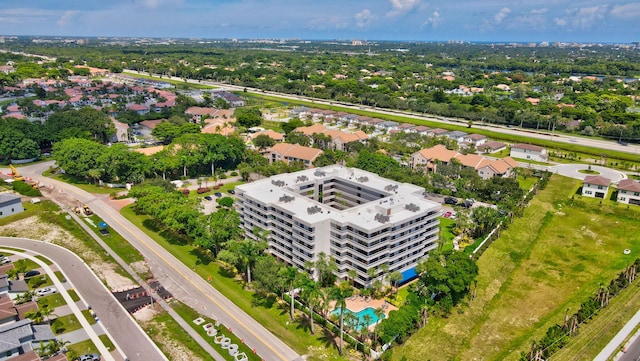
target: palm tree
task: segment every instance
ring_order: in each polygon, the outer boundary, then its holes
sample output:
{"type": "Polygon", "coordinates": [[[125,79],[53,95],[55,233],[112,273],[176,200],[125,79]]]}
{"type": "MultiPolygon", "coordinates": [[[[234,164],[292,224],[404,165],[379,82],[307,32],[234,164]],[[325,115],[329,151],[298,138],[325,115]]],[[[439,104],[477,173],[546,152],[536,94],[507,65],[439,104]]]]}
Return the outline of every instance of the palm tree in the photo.
{"type": "Polygon", "coordinates": [[[357,276],[357,271],[354,269],[349,269],[347,273],[349,279],[352,286],[354,286],[355,280],[357,276]]]}
{"type": "Polygon", "coordinates": [[[44,316],[41,310],[33,310],[25,313],[25,317],[31,320],[36,324],[40,324],[44,323],[44,316]]]}
{"type": "Polygon", "coordinates": [[[87,170],[87,176],[88,176],[94,180],[94,186],[97,186],[97,182],[98,180],[102,175],[104,171],[103,169],[94,168],[87,170]]]}
{"type": "Polygon", "coordinates": [[[352,288],[348,284],[343,282],[339,286],[331,288],[331,298],[336,301],[336,307],[340,308],[340,338],[339,351],[342,356],[343,350],[343,341],[344,319],[344,313],[346,306],[346,299],[351,296],[352,292],[352,288]]]}
{"type": "Polygon", "coordinates": [[[377,318],[376,323],[374,330],[374,341],[377,340],[377,326],[378,326],[380,322],[386,314],[383,308],[381,307],[379,307],[374,309],[374,313],[377,318]]]}
{"type": "MultiPolygon", "coordinates": [[[[279,275],[284,279],[284,283],[289,285],[290,305],[291,309],[290,314],[292,321],[294,318],[294,294],[295,281],[297,277],[298,273],[297,268],[291,266],[287,266],[279,270],[279,275]]],[[[284,300],[284,295],[283,298],[284,300]]]]}
{"type": "Polygon", "coordinates": [[[392,286],[395,290],[396,294],[398,290],[398,286],[399,282],[403,279],[403,277],[402,273],[398,271],[395,271],[390,274],[389,275],[389,281],[391,282],[392,286]]]}
{"type": "Polygon", "coordinates": [[[304,278],[302,281],[302,296],[305,300],[309,309],[310,325],[310,330],[311,334],[314,334],[314,307],[319,303],[322,293],[318,283],[311,279],[304,273],[304,278]]]}

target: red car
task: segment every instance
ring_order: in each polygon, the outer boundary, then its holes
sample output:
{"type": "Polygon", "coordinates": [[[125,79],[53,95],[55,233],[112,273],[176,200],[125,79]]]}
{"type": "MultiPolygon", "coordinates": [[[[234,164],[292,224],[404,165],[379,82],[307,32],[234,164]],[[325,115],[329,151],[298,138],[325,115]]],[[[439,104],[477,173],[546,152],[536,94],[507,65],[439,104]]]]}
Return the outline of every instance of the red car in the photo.
{"type": "Polygon", "coordinates": [[[449,218],[452,214],[452,212],[448,212],[450,211],[446,212],[443,214],[444,219],[445,218],[449,218]]]}

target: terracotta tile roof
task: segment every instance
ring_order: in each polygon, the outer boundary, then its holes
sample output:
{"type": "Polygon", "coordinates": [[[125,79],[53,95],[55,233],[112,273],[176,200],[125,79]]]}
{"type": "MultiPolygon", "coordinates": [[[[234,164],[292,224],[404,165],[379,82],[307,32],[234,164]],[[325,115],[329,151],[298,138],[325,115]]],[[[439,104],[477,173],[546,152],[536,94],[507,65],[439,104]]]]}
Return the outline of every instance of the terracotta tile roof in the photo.
{"type": "Polygon", "coordinates": [[[200,107],[195,106],[188,108],[185,112],[185,114],[192,115],[213,115],[219,112],[219,109],[214,108],[200,107]]]}
{"type": "Polygon", "coordinates": [[[506,163],[513,168],[515,168],[519,167],[519,163],[509,156],[505,156],[507,157],[502,158],[502,161],[506,163]]]}
{"type": "Polygon", "coordinates": [[[587,184],[591,184],[603,186],[607,186],[608,187],[610,185],[611,181],[610,179],[602,176],[596,175],[589,175],[584,178],[584,179],[583,183],[587,184]]]}
{"type": "Polygon", "coordinates": [[[445,162],[449,162],[457,153],[456,151],[448,150],[445,146],[441,145],[436,145],[436,146],[418,151],[418,153],[426,159],[432,161],[437,160],[445,162]]]}
{"type": "Polygon", "coordinates": [[[322,150],[314,148],[302,146],[297,144],[279,143],[270,148],[269,151],[271,153],[277,153],[285,157],[289,157],[302,160],[306,160],[310,162],[316,159],[319,155],[323,153],[322,150]]]}
{"type": "Polygon", "coordinates": [[[519,143],[521,144],[515,144],[511,146],[512,149],[516,148],[517,149],[521,149],[533,151],[538,152],[540,152],[544,150],[544,148],[534,145],[529,144],[525,144],[519,143]]]}
{"type": "Polygon", "coordinates": [[[149,109],[146,105],[140,104],[133,104],[128,106],[127,105],[127,109],[135,111],[140,111],[149,110],[149,109]]]}
{"type": "Polygon", "coordinates": [[[166,119],[158,119],[156,120],[145,120],[139,123],[141,125],[146,127],[150,129],[154,129],[156,126],[164,121],[166,121],[166,119]]]}
{"type": "Polygon", "coordinates": [[[447,133],[448,133],[448,131],[444,129],[438,128],[434,128],[436,129],[432,129],[430,132],[437,136],[439,135],[443,135],[447,133]]]}
{"type": "Polygon", "coordinates": [[[162,151],[164,147],[161,144],[160,146],[156,146],[143,148],[136,148],[135,151],[137,152],[148,156],[159,152],[162,151]]]}
{"type": "Polygon", "coordinates": [[[476,141],[478,140],[481,140],[487,138],[483,135],[479,134],[470,134],[465,137],[476,141]]]}
{"type": "Polygon", "coordinates": [[[276,141],[283,141],[284,139],[284,134],[270,130],[267,130],[263,131],[257,132],[251,135],[251,138],[254,139],[258,136],[261,135],[266,135],[270,137],[272,139],[276,141]]]}
{"type": "Polygon", "coordinates": [[[475,169],[477,169],[477,168],[485,158],[476,154],[468,154],[464,155],[464,154],[457,153],[453,158],[459,160],[461,164],[467,167],[471,167],[475,169]]]}
{"type": "Polygon", "coordinates": [[[484,151],[487,149],[491,150],[495,150],[500,149],[506,147],[506,144],[496,141],[489,141],[491,142],[484,143],[479,146],[478,145],[478,150],[484,151]]]}
{"type": "Polygon", "coordinates": [[[326,129],[326,127],[321,124],[314,124],[310,126],[296,127],[295,131],[299,132],[307,136],[311,136],[315,133],[323,133],[326,129]]]}
{"type": "Polygon", "coordinates": [[[618,189],[623,190],[635,192],[640,192],[640,182],[636,181],[632,179],[624,179],[619,182],[618,189]]]}

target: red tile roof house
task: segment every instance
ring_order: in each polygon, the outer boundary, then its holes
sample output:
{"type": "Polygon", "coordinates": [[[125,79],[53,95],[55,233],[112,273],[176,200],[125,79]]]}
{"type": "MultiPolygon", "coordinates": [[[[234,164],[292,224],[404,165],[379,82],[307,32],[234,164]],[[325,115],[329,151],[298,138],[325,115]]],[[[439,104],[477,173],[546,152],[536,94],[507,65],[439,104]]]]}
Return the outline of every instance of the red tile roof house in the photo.
{"type": "Polygon", "coordinates": [[[272,147],[264,154],[271,164],[276,161],[284,161],[286,164],[294,161],[302,161],[308,169],[311,167],[314,160],[324,152],[319,149],[302,146],[297,144],[279,143],[272,147]]]}
{"type": "Polygon", "coordinates": [[[478,151],[484,153],[492,153],[500,151],[506,149],[506,144],[501,142],[495,141],[492,141],[481,144],[477,148],[478,151]]]}
{"type": "Polygon", "coordinates": [[[536,161],[541,162],[545,162],[548,160],[548,156],[547,152],[545,148],[533,145],[527,144],[515,144],[511,146],[510,155],[512,158],[528,160],[536,161]]]}
{"type": "Polygon", "coordinates": [[[149,107],[145,106],[147,105],[139,104],[133,104],[128,106],[127,105],[127,109],[133,111],[134,111],[140,115],[144,115],[148,113],[149,113],[149,107]]]}
{"type": "Polygon", "coordinates": [[[511,176],[514,168],[518,167],[518,163],[510,157],[506,157],[502,159],[490,159],[474,154],[463,154],[448,149],[442,145],[436,145],[436,146],[418,151],[411,156],[411,165],[412,169],[436,170],[438,163],[449,164],[452,159],[457,159],[463,166],[473,168],[484,179],[488,179],[495,176],[506,177],[511,176]]]}
{"type": "Polygon", "coordinates": [[[640,182],[636,181],[632,179],[624,179],[619,182],[618,186],[618,190],[617,201],[625,204],[640,205],[640,182]]]}
{"type": "Polygon", "coordinates": [[[582,190],[582,195],[587,197],[600,198],[605,198],[608,191],[611,180],[605,177],[597,175],[589,175],[584,178],[582,190]]]}

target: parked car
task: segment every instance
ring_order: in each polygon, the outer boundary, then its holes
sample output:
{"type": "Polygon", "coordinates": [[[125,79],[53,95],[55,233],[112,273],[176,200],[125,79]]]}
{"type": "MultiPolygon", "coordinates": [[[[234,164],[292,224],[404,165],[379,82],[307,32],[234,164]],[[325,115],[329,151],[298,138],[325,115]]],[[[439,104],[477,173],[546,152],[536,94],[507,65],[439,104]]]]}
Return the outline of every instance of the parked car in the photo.
{"type": "Polygon", "coordinates": [[[54,287],[47,287],[37,290],[35,293],[36,296],[40,296],[41,297],[57,293],[58,292],[56,288],[54,287]]]}
{"type": "Polygon", "coordinates": [[[25,278],[33,277],[41,274],[40,273],[40,272],[36,270],[31,270],[27,272],[24,275],[25,278]]]}
{"type": "Polygon", "coordinates": [[[469,200],[466,200],[460,204],[462,207],[467,208],[471,208],[473,204],[473,202],[469,200]]]}
{"type": "Polygon", "coordinates": [[[234,193],[235,195],[235,190],[231,189],[232,190],[228,190],[228,193],[233,195],[234,193]]]}
{"type": "Polygon", "coordinates": [[[451,217],[452,213],[453,212],[447,211],[449,212],[445,212],[443,215],[444,218],[448,218],[451,217]]]}
{"type": "Polygon", "coordinates": [[[207,195],[207,196],[204,197],[205,200],[211,201],[213,198],[212,197],[207,195]]]}
{"type": "Polygon", "coordinates": [[[446,204],[452,205],[456,205],[458,202],[458,200],[456,198],[452,197],[445,197],[444,202],[446,204]]]}
{"type": "Polygon", "coordinates": [[[78,358],[78,361],[98,361],[100,360],[100,356],[97,354],[84,354],[78,358]]]}
{"type": "Polygon", "coordinates": [[[6,264],[11,262],[11,259],[7,258],[9,257],[0,256],[0,265],[6,264]]]}
{"type": "Polygon", "coordinates": [[[222,193],[218,192],[216,192],[213,194],[217,197],[222,197],[222,193]]]}

